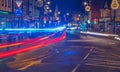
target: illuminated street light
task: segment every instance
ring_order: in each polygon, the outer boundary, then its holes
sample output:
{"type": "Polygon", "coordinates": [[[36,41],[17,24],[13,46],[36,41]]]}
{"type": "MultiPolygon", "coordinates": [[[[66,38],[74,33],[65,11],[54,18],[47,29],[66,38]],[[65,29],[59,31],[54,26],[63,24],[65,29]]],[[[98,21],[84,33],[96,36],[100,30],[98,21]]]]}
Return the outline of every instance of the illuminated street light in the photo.
{"type": "Polygon", "coordinates": [[[119,5],[118,0],[112,0],[111,7],[114,11],[115,10],[119,8],[119,5]]]}
{"type": "Polygon", "coordinates": [[[52,11],[50,8],[49,12],[51,13],[52,11]]]}
{"type": "Polygon", "coordinates": [[[58,11],[58,14],[60,14],[60,11],[58,11]]]}
{"type": "Polygon", "coordinates": [[[82,15],[78,14],[78,18],[79,17],[82,15]]]}
{"type": "Polygon", "coordinates": [[[67,16],[71,15],[69,14],[71,13],[66,13],[67,16]]]}
{"type": "Polygon", "coordinates": [[[87,5],[85,8],[85,9],[88,13],[91,9],[91,7],[87,5]]]}
{"type": "Polygon", "coordinates": [[[114,11],[114,32],[116,35],[116,20],[115,22],[116,16],[116,11],[119,7],[119,5],[118,0],[112,0],[111,7],[114,11]]]}
{"type": "Polygon", "coordinates": [[[84,5],[87,5],[89,3],[85,2],[84,1],[84,5]]]}
{"type": "Polygon", "coordinates": [[[49,9],[49,7],[50,6],[46,5],[44,7],[45,11],[47,9],[49,9]]]}
{"type": "Polygon", "coordinates": [[[49,5],[48,7],[45,9],[49,9],[49,5]]]}
{"type": "Polygon", "coordinates": [[[59,20],[59,17],[56,17],[56,20],[59,20]]]}
{"type": "Polygon", "coordinates": [[[49,5],[52,3],[49,1],[46,3],[49,5]]]}

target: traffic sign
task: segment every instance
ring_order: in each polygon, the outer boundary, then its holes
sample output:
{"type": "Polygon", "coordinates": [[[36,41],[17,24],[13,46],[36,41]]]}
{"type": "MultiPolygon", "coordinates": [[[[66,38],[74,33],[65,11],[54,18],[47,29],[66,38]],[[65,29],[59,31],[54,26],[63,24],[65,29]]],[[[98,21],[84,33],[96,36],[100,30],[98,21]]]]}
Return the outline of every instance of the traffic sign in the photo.
{"type": "Polygon", "coordinates": [[[16,3],[17,7],[21,7],[21,6],[23,2],[23,0],[15,0],[15,5],[16,3]]]}
{"type": "Polygon", "coordinates": [[[22,10],[19,8],[15,10],[16,17],[17,16],[21,16],[22,14],[22,10]]]}

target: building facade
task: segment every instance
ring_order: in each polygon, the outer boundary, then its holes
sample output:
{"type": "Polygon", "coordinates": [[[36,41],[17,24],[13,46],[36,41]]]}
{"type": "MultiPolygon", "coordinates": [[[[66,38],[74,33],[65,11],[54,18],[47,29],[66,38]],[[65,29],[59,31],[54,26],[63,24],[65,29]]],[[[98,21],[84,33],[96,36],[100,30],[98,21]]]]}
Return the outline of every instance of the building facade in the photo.
{"type": "Polygon", "coordinates": [[[13,18],[11,15],[12,15],[13,11],[13,0],[0,0],[0,28],[5,28],[9,26],[11,24],[7,24],[10,23],[13,18]]]}
{"type": "MultiPolygon", "coordinates": [[[[100,28],[103,32],[114,33],[114,22],[113,24],[114,18],[114,10],[111,9],[111,3],[112,1],[107,0],[109,1],[104,1],[104,4],[101,6],[103,6],[100,11],[101,11],[101,15],[99,19],[99,22],[100,28]]],[[[120,6],[116,11],[116,13],[115,18],[116,16],[115,20],[115,24],[116,34],[120,34],[120,6]]],[[[118,0],[118,1],[120,5],[120,0],[118,0]]]]}
{"type": "Polygon", "coordinates": [[[12,1],[14,0],[0,0],[0,9],[1,11],[12,12],[12,6],[13,8],[12,1]]]}

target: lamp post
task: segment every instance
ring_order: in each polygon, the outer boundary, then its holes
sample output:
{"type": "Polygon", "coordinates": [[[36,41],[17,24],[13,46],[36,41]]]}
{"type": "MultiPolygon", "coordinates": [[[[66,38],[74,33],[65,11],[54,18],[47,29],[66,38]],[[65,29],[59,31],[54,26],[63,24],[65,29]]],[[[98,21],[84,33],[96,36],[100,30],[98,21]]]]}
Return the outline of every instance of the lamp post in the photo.
{"type": "Polygon", "coordinates": [[[116,15],[116,11],[119,7],[119,5],[118,0],[112,0],[111,7],[114,11],[114,18],[113,16],[114,22],[113,21],[114,25],[114,32],[116,35],[116,20],[115,22],[116,15]]]}
{"type": "MultiPolygon", "coordinates": [[[[85,9],[87,16],[86,20],[85,21],[87,20],[87,22],[91,20],[90,15],[91,8],[90,5],[90,1],[88,2],[84,2],[85,9]]],[[[90,27],[91,28],[92,28],[91,24],[90,27]]]]}

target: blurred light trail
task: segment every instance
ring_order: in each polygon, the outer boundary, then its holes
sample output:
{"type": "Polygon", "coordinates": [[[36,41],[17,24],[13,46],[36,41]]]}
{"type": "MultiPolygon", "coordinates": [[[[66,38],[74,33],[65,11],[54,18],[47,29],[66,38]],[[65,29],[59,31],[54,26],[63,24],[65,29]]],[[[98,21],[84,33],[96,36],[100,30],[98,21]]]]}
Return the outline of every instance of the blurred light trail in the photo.
{"type": "Polygon", "coordinates": [[[38,38],[27,40],[26,40],[19,42],[8,44],[0,44],[0,48],[5,48],[15,46],[26,44],[32,43],[40,40],[41,41],[49,38],[55,35],[57,32],[56,32],[52,34],[50,34],[50,35],[38,38]]]}
{"type": "Polygon", "coordinates": [[[111,34],[106,34],[102,33],[90,32],[82,32],[81,30],[81,33],[94,35],[103,36],[117,36],[119,35],[111,34]]]}
{"type": "Polygon", "coordinates": [[[20,43],[13,43],[13,44],[1,45],[0,48],[10,47],[11,46],[15,46],[23,44],[22,42],[20,43]]]}
{"type": "Polygon", "coordinates": [[[48,40],[43,40],[43,41],[39,43],[34,45],[35,46],[25,47],[27,48],[18,49],[10,51],[2,52],[0,54],[0,58],[2,58],[10,56],[21,53],[29,51],[35,49],[40,48],[44,46],[45,46],[58,42],[62,40],[66,37],[66,29],[62,34],[62,35],[56,38],[46,39],[48,40]]]}
{"type": "MultiPolygon", "coordinates": [[[[63,26],[55,28],[45,28],[41,29],[31,28],[25,28],[27,29],[23,28],[19,28],[13,29],[7,28],[3,30],[5,31],[58,31],[56,30],[60,31],[65,29],[65,27],[63,26]]],[[[2,30],[2,29],[1,28],[1,30],[2,30]]]]}
{"type": "Polygon", "coordinates": [[[120,37],[113,37],[117,40],[120,40],[120,37]]]}

